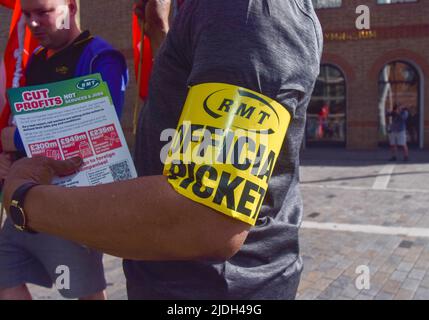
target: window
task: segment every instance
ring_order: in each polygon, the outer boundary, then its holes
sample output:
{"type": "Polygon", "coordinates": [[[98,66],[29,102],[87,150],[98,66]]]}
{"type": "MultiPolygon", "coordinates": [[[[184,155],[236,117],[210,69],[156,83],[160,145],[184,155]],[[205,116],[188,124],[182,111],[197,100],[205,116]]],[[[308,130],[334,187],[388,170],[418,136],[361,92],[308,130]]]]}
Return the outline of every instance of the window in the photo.
{"type": "Polygon", "coordinates": [[[336,8],[341,7],[342,3],[342,0],[312,0],[314,7],[314,8],[318,9],[325,8],[336,8]]]}
{"type": "Polygon", "coordinates": [[[330,144],[345,145],[346,139],[346,82],[343,73],[334,65],[325,64],[321,66],[321,71],[318,77],[308,110],[307,120],[306,135],[308,145],[315,144],[330,144]]]}

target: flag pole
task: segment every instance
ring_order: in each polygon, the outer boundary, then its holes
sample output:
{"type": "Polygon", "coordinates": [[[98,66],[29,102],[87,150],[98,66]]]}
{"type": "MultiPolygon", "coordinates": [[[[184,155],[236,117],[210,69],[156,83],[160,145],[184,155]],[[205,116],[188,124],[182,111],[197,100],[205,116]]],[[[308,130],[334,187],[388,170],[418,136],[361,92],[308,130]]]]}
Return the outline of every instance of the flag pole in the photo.
{"type": "Polygon", "coordinates": [[[138,66],[138,73],[137,88],[136,92],[134,108],[133,127],[133,135],[136,136],[138,123],[139,110],[140,100],[140,91],[142,79],[143,60],[144,56],[144,35],[145,37],[144,21],[142,21],[141,24],[141,44],[139,61],[138,66]]]}

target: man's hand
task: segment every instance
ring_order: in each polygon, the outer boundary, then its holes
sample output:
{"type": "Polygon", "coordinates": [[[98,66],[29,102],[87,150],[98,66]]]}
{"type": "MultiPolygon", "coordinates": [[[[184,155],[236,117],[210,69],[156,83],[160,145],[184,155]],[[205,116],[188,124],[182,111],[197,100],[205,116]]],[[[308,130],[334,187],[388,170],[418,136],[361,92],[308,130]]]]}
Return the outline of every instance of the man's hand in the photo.
{"type": "Polygon", "coordinates": [[[8,152],[13,152],[17,151],[14,141],[14,137],[16,129],[16,127],[5,127],[1,132],[1,141],[3,149],[3,151],[8,152]]]}
{"type": "Polygon", "coordinates": [[[171,0],[137,0],[136,3],[135,12],[138,17],[143,21],[145,34],[148,36],[151,41],[153,49],[154,56],[155,56],[160,46],[164,40],[169,30],[169,19],[171,7],[171,0]]]}
{"type": "Polygon", "coordinates": [[[8,210],[12,196],[16,189],[27,182],[31,182],[43,185],[47,185],[51,184],[52,180],[55,176],[66,176],[77,172],[77,171],[82,164],[82,159],[78,157],[63,161],[58,161],[43,157],[36,157],[34,158],[24,158],[14,163],[10,168],[9,172],[6,177],[5,183],[3,188],[4,198],[4,207],[8,210]]]}

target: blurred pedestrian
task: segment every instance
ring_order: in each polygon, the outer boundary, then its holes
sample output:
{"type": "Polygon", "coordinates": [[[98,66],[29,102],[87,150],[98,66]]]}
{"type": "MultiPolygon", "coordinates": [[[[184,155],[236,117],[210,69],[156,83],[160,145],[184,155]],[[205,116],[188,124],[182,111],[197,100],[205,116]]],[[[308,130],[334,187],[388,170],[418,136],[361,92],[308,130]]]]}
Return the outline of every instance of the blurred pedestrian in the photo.
{"type": "Polygon", "coordinates": [[[403,149],[404,161],[409,161],[409,152],[407,144],[407,139],[406,122],[409,116],[409,111],[405,108],[400,108],[396,104],[391,111],[386,114],[389,119],[389,139],[392,155],[389,161],[397,161],[398,147],[403,149]]]}

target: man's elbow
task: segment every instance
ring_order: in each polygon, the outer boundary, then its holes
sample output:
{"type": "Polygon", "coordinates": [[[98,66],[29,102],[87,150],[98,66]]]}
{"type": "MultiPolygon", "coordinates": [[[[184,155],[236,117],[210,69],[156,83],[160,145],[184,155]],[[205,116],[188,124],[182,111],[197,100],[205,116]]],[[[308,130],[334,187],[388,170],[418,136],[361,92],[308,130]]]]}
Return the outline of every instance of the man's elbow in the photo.
{"type": "Polygon", "coordinates": [[[127,259],[139,261],[196,261],[207,260],[221,262],[227,261],[237,254],[240,250],[245,241],[248,232],[246,230],[245,232],[229,237],[220,236],[215,240],[209,237],[199,238],[195,238],[191,241],[187,240],[183,243],[177,242],[173,245],[171,244],[162,248],[158,247],[158,249],[150,253],[142,251],[140,247],[133,248],[125,252],[121,251],[119,254],[110,252],[110,254],[127,259]]]}
{"type": "Polygon", "coordinates": [[[220,245],[216,248],[213,248],[212,253],[213,257],[215,260],[226,261],[230,259],[236,255],[241,249],[242,245],[243,245],[246,238],[246,237],[241,236],[237,236],[232,239],[227,243],[220,245]]]}
{"type": "Polygon", "coordinates": [[[212,233],[217,237],[213,240],[213,236],[207,236],[205,240],[206,246],[203,248],[201,248],[201,257],[206,258],[212,259],[218,261],[226,261],[230,259],[238,253],[242,247],[247,237],[250,228],[244,225],[238,226],[236,225],[229,229],[219,229],[219,232],[212,233]]]}

